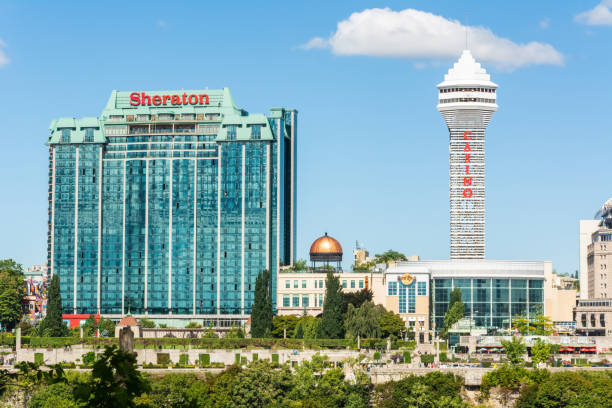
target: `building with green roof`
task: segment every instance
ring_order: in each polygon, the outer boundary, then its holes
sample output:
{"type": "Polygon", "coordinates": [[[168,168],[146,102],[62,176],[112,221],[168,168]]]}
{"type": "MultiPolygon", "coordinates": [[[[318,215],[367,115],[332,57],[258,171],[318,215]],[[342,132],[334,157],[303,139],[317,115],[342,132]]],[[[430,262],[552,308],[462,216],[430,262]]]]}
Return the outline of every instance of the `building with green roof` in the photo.
{"type": "Polygon", "coordinates": [[[99,118],[61,118],[51,122],[49,139],[49,209],[48,264],[50,273],[59,275],[65,319],[75,323],[91,313],[117,319],[127,314],[173,324],[196,320],[217,325],[229,325],[247,320],[253,303],[256,276],[264,269],[271,269],[273,302],[276,294],[276,271],[280,265],[292,265],[295,254],[297,110],[272,107],[270,115],[250,114],[236,106],[229,89],[218,90],[138,91],[129,92],[113,91],[99,118]]]}

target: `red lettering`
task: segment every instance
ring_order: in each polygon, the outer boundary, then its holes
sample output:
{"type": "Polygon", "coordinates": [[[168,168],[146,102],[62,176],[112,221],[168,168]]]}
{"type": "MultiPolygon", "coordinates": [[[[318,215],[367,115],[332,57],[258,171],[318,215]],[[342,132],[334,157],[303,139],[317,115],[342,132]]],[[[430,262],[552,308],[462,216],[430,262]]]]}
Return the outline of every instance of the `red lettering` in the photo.
{"type": "Polygon", "coordinates": [[[193,105],[198,104],[198,96],[193,94],[189,96],[189,103],[193,105]]]}
{"type": "Polygon", "coordinates": [[[470,171],[469,170],[470,166],[468,165],[464,166],[466,167],[466,174],[470,174],[470,171]]]}
{"type": "Polygon", "coordinates": [[[466,186],[471,186],[472,184],[472,178],[471,176],[469,177],[464,177],[463,185],[466,186]]]}
{"type": "Polygon", "coordinates": [[[172,105],[181,105],[180,97],[177,95],[173,95],[172,98],[172,102],[171,100],[172,105]]]}
{"type": "Polygon", "coordinates": [[[464,152],[468,151],[471,151],[471,147],[470,147],[469,143],[466,143],[464,148],[463,150],[464,152]]]}
{"type": "Polygon", "coordinates": [[[469,163],[471,160],[471,156],[468,152],[465,156],[464,162],[467,163],[469,163]]]}
{"type": "Polygon", "coordinates": [[[163,95],[163,105],[166,105],[167,104],[167,100],[170,100],[171,98],[171,96],[169,95],[163,95]]]}
{"type": "Polygon", "coordinates": [[[469,188],[467,188],[463,190],[463,195],[466,199],[467,198],[471,197],[473,193],[471,189],[469,188]]]}
{"type": "Polygon", "coordinates": [[[141,95],[141,104],[144,105],[151,105],[151,100],[150,96],[147,95],[143,92],[141,95]]]}
{"type": "Polygon", "coordinates": [[[471,135],[470,137],[467,137],[468,134],[472,134],[472,131],[468,130],[463,133],[463,138],[466,140],[470,140],[472,139],[471,135]]]}
{"type": "Polygon", "coordinates": [[[203,100],[204,99],[205,99],[205,104],[209,104],[209,96],[206,94],[200,94],[199,97],[199,103],[202,104],[204,103],[203,100]]]}
{"type": "Polygon", "coordinates": [[[130,94],[130,105],[134,106],[138,106],[140,103],[140,98],[138,93],[134,92],[130,94]]]}
{"type": "Polygon", "coordinates": [[[160,95],[154,95],[153,98],[153,105],[160,105],[162,103],[162,99],[160,95]]]}
{"type": "Polygon", "coordinates": [[[187,103],[187,95],[185,92],[182,96],[182,104],[186,105],[187,103]]]}

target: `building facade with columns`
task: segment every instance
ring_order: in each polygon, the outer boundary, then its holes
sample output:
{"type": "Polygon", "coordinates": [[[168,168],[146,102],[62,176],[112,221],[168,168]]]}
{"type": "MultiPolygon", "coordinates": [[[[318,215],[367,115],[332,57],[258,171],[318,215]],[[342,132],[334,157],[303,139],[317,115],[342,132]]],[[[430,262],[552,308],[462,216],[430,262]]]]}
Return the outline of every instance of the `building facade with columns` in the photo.
{"type": "Polygon", "coordinates": [[[297,112],[293,109],[273,108],[269,115],[251,114],[236,106],[228,88],[218,90],[142,91],[113,91],[101,116],[78,119],[62,118],[52,121],[47,143],[49,150],[49,198],[48,268],[51,274],[59,274],[64,313],[67,319],[96,314],[118,319],[127,314],[159,320],[228,319],[243,321],[247,320],[253,302],[256,276],[263,269],[271,269],[275,295],[277,266],[292,264],[295,252],[296,222],[295,202],[296,195],[297,112]]]}

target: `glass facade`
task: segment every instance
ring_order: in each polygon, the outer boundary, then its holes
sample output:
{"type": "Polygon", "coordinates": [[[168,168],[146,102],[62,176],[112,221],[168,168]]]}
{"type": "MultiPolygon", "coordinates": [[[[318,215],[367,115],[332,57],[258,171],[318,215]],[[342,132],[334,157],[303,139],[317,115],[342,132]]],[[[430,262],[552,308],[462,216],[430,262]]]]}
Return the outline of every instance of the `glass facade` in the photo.
{"type": "MultiPolygon", "coordinates": [[[[253,303],[256,276],[264,269],[271,270],[273,303],[276,307],[276,271],[279,266],[293,263],[295,232],[295,164],[297,111],[274,108],[269,116],[253,115],[235,107],[228,89],[214,91],[189,91],[210,96],[210,105],[183,105],[160,108],[130,105],[130,92],[114,92],[100,118],[60,119],[52,122],[49,140],[49,235],[48,264],[51,274],[59,274],[64,313],[120,315],[177,316],[200,316],[249,315],[253,303]]],[[[147,92],[152,95],[169,93],[147,92]]]]}
{"type": "Polygon", "coordinates": [[[518,279],[472,278],[443,278],[439,279],[432,279],[432,318],[438,328],[443,327],[444,318],[452,290],[456,288],[461,289],[462,299],[465,305],[465,317],[473,317],[476,326],[491,328],[510,328],[512,317],[523,316],[530,318],[543,313],[544,296],[543,279],[518,279]]]}

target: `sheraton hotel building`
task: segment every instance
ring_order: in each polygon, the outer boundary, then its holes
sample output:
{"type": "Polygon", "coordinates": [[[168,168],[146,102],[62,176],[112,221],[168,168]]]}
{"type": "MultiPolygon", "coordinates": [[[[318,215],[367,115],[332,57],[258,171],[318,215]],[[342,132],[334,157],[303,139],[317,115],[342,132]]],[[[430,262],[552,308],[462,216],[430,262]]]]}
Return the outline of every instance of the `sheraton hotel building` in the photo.
{"type": "Polygon", "coordinates": [[[49,209],[48,264],[50,273],[59,275],[64,318],[75,323],[93,313],[116,319],[129,313],[167,322],[214,319],[216,324],[244,323],[250,313],[254,298],[255,279],[261,270],[268,269],[272,272],[272,294],[276,294],[276,272],[278,265],[292,265],[295,251],[295,227],[297,112],[292,109],[272,108],[269,115],[251,114],[235,106],[229,89],[218,90],[113,92],[100,116],[79,119],[61,118],[51,123],[49,140],[49,209]]]}

